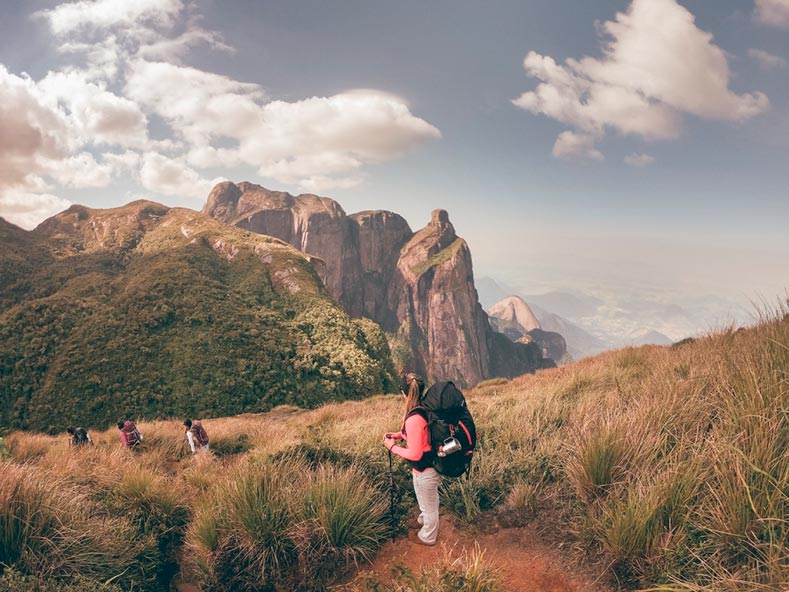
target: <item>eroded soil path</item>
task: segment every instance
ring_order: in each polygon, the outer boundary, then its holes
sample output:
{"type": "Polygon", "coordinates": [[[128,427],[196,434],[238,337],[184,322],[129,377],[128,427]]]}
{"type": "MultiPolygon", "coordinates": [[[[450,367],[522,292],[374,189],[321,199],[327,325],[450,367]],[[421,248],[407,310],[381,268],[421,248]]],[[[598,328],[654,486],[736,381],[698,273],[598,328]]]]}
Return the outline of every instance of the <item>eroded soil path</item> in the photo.
{"type": "MultiPolygon", "coordinates": [[[[481,532],[463,525],[451,516],[441,516],[438,542],[435,546],[429,547],[412,542],[404,535],[383,545],[372,563],[363,565],[351,581],[363,582],[372,579],[381,584],[391,582],[394,570],[403,566],[418,576],[419,572],[440,569],[448,563],[469,561],[472,557],[481,555],[483,564],[494,569],[504,592],[613,592],[605,566],[585,562],[559,537],[546,535],[544,524],[541,531],[536,525],[514,528],[502,528],[497,525],[491,525],[488,532],[481,532]]],[[[198,587],[178,580],[174,587],[179,592],[201,592],[198,587]]]]}
{"type": "Polygon", "coordinates": [[[458,524],[450,517],[441,517],[439,540],[435,546],[428,547],[414,543],[403,537],[387,543],[382,547],[372,564],[362,567],[357,578],[371,577],[382,584],[392,579],[392,569],[402,565],[416,574],[423,570],[431,570],[448,561],[460,560],[474,553],[483,553],[483,562],[497,571],[501,583],[505,592],[611,592],[612,588],[608,585],[604,567],[581,565],[570,550],[563,547],[562,543],[550,542],[532,526],[520,528],[492,528],[490,533],[473,532],[458,524]]]}

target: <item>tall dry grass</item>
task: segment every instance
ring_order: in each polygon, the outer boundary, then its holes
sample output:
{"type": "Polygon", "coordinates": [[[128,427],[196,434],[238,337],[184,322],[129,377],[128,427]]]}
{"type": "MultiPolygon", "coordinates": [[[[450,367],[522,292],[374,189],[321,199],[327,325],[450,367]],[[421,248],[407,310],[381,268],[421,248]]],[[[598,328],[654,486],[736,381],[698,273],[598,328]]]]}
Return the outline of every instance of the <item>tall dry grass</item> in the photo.
{"type": "Polygon", "coordinates": [[[0,564],[37,576],[54,577],[82,576],[99,580],[116,580],[130,587],[136,586],[143,589],[153,582],[137,564],[137,560],[151,552],[152,541],[136,538],[133,527],[123,518],[99,516],[88,498],[65,480],[56,478],[37,467],[4,462],[0,467],[3,477],[0,481],[0,564]]]}
{"type": "MultiPolygon", "coordinates": [[[[623,588],[701,591],[781,590],[789,580],[789,318],[785,307],[763,316],[757,326],[744,330],[727,328],[677,346],[628,348],[516,379],[488,381],[466,393],[479,430],[479,448],[469,477],[442,484],[442,509],[470,523],[497,518],[505,525],[521,525],[549,510],[551,519],[562,518],[566,535],[605,554],[623,588]]],[[[117,532],[126,533],[135,551],[135,565],[118,580],[137,589],[157,589],[172,573],[175,556],[184,556],[189,577],[211,590],[319,589],[331,569],[341,573],[374,554],[388,521],[388,460],[380,435],[398,428],[402,420],[402,398],[387,395],[305,411],[283,406],[267,414],[204,420],[213,452],[193,456],[186,452],[182,420],[139,422],[146,441],[138,452],[121,449],[116,428],[91,432],[96,445],[73,450],[62,437],[15,433],[5,438],[12,458],[2,466],[0,510],[4,524],[1,560],[28,574],[40,569],[57,576],[80,572],[105,575],[118,566],[99,552],[96,565],[71,540],[93,549],[116,549],[117,532]],[[54,523],[44,509],[19,519],[20,498],[31,508],[54,508],[63,525],[54,523]]],[[[407,467],[395,462],[396,518],[415,505],[407,467]]],[[[433,581],[431,574],[412,575],[411,587],[433,581]]]]}
{"type": "Polygon", "coordinates": [[[287,459],[263,460],[252,457],[249,462],[240,464],[215,483],[197,504],[194,518],[186,535],[187,565],[190,576],[207,588],[226,590],[248,589],[295,590],[320,590],[343,574],[343,568],[373,556],[386,533],[384,518],[387,506],[385,498],[368,484],[363,474],[356,467],[340,468],[324,465],[313,467],[304,459],[294,456],[287,459]]]}

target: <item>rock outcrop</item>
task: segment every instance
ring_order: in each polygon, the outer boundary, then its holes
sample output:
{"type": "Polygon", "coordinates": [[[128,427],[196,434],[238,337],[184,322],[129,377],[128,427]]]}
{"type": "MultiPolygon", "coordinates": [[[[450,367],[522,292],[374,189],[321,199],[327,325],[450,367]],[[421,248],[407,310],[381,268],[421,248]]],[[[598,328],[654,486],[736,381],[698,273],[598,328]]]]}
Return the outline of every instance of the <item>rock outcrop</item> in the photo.
{"type": "Polygon", "coordinates": [[[569,360],[566,341],[559,333],[543,330],[538,320],[525,300],[519,296],[513,295],[501,300],[492,306],[488,312],[491,324],[495,330],[501,332],[511,340],[517,342],[534,343],[539,347],[543,357],[548,358],[559,364],[569,360]]]}
{"type": "Polygon", "coordinates": [[[563,363],[573,361],[567,350],[567,345],[566,341],[562,335],[558,333],[535,328],[531,330],[528,334],[533,341],[540,347],[543,357],[552,359],[557,363],[563,363]]]}
{"type": "Polygon", "coordinates": [[[503,333],[515,341],[532,330],[541,328],[539,322],[529,306],[521,297],[513,295],[505,298],[499,301],[490,308],[488,312],[492,324],[499,332],[503,333]]]}
{"type": "Polygon", "coordinates": [[[408,356],[396,361],[400,366],[415,368],[429,377],[449,377],[463,384],[475,384],[490,375],[489,356],[485,331],[489,329],[474,288],[471,255],[466,242],[457,236],[445,210],[434,210],[430,224],[414,235],[401,251],[396,270],[390,286],[389,303],[396,311],[399,324],[396,353],[408,351],[408,356]]]}
{"type": "Polygon", "coordinates": [[[448,378],[463,386],[473,385],[490,376],[513,376],[532,371],[547,365],[536,344],[518,344],[497,337],[479,303],[474,284],[471,255],[467,243],[457,235],[446,211],[435,210],[428,225],[414,234],[402,216],[386,211],[366,211],[348,216],[334,200],[309,194],[296,196],[269,190],[254,184],[225,182],[215,186],[202,212],[224,222],[281,239],[300,250],[323,260],[326,268],[325,283],[330,294],[353,317],[365,316],[377,322],[389,335],[394,359],[399,369],[408,368],[424,373],[429,379],[448,378]]]}
{"type": "Polygon", "coordinates": [[[223,222],[257,233],[272,236],[283,240],[302,252],[319,257],[326,262],[324,282],[330,294],[353,316],[362,316],[361,282],[359,261],[358,242],[354,237],[355,227],[338,203],[333,200],[305,193],[296,197],[284,192],[271,191],[260,186],[245,182],[237,184],[225,182],[217,185],[211,192],[202,212],[223,222]]]}

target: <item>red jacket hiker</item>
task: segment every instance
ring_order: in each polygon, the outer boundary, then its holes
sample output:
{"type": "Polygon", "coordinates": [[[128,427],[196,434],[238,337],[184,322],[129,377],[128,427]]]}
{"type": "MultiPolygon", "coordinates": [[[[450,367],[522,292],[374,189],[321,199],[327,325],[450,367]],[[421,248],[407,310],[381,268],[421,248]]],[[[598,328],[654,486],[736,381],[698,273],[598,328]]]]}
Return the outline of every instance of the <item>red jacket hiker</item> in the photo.
{"type": "Polygon", "coordinates": [[[143,438],[136,426],[131,420],[127,420],[124,422],[120,422],[117,424],[119,429],[119,436],[123,445],[128,448],[135,448],[142,442],[143,438]]]}

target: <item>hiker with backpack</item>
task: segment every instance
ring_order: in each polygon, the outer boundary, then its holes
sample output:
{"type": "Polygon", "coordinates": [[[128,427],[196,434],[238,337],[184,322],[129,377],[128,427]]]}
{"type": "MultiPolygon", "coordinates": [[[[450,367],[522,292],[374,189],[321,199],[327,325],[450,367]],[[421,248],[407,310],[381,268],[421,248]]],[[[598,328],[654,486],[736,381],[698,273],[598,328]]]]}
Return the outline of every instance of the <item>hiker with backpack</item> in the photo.
{"type": "Polygon", "coordinates": [[[183,422],[186,429],[186,437],[190,448],[193,455],[202,450],[209,451],[209,438],[207,433],[199,420],[192,421],[191,419],[187,419],[183,422]]]}
{"type": "Polygon", "coordinates": [[[79,447],[86,445],[93,445],[92,439],[85,428],[79,427],[75,428],[69,425],[66,430],[69,435],[69,446],[79,447]]]}
{"type": "Polygon", "coordinates": [[[133,421],[127,419],[127,420],[118,422],[117,426],[119,430],[119,436],[124,447],[131,449],[135,449],[139,447],[143,440],[143,437],[133,421]]]}
{"type": "Polygon", "coordinates": [[[400,432],[384,434],[384,445],[390,452],[403,458],[412,468],[413,483],[420,514],[409,527],[420,530],[409,532],[409,540],[416,543],[431,546],[436,543],[439,523],[439,500],[438,487],[442,476],[458,477],[469,470],[471,460],[476,443],[476,429],[462,393],[452,382],[438,382],[425,392],[423,379],[413,373],[408,373],[403,378],[400,391],[404,397],[405,409],[404,417],[400,432]],[[404,441],[406,446],[397,445],[398,440],[404,441]]]}

